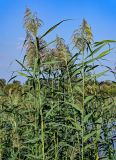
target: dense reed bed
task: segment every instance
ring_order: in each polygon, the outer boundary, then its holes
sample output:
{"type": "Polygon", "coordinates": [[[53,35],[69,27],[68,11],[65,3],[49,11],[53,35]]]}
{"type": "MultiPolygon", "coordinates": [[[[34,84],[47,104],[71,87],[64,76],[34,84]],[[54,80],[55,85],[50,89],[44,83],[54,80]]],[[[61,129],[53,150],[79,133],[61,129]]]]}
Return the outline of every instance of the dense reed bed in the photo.
{"type": "MultiPolygon", "coordinates": [[[[85,19],[82,24],[73,34],[72,38],[73,54],[62,38],[58,37],[53,41],[48,43],[44,41],[45,37],[52,31],[62,23],[67,23],[68,20],[64,20],[55,25],[43,34],[38,36],[38,29],[40,29],[42,21],[37,18],[36,14],[32,14],[30,10],[27,8],[24,19],[24,25],[26,32],[26,38],[23,46],[25,49],[25,54],[23,62],[16,61],[21,67],[21,71],[18,71],[18,74],[26,78],[26,82],[22,85],[18,83],[8,84],[2,87],[0,94],[1,120],[1,132],[0,130],[1,147],[0,151],[2,160],[101,160],[99,159],[108,160],[115,160],[115,101],[115,95],[108,92],[105,92],[98,81],[98,78],[109,72],[115,73],[111,68],[101,65],[102,59],[113,50],[108,45],[116,41],[110,40],[106,40],[98,42],[94,42],[93,39],[91,29],[85,19]],[[54,48],[49,46],[54,42],[54,48]],[[102,71],[98,73],[98,71],[102,66],[102,71]]],[[[116,86],[114,81],[112,90],[115,90],[116,86]]],[[[10,79],[12,80],[17,77],[15,76],[10,79]]]]}

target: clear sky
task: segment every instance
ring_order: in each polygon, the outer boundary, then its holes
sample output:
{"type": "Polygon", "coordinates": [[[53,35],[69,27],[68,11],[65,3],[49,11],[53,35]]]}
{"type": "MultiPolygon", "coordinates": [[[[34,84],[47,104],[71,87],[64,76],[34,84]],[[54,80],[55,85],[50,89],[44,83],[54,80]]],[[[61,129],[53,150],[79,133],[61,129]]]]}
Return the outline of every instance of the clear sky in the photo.
{"type": "MultiPolygon", "coordinates": [[[[112,39],[116,40],[116,0],[0,0],[0,78],[4,78],[8,80],[12,72],[17,70],[18,66],[15,61],[15,59],[20,59],[23,57],[23,53],[21,53],[21,46],[25,37],[25,33],[23,27],[23,18],[26,7],[29,7],[33,11],[38,13],[38,16],[44,21],[43,28],[40,32],[42,33],[50,27],[58,22],[63,19],[70,18],[74,20],[63,24],[52,33],[48,36],[48,40],[53,40],[57,34],[65,39],[68,44],[71,40],[71,35],[76,28],[81,24],[83,17],[87,20],[91,27],[93,32],[95,41],[99,41],[105,39],[112,39]]],[[[105,63],[113,68],[116,62],[116,53],[112,53],[106,57],[110,60],[105,63]]],[[[109,79],[113,79],[113,75],[110,75],[109,79]]]]}

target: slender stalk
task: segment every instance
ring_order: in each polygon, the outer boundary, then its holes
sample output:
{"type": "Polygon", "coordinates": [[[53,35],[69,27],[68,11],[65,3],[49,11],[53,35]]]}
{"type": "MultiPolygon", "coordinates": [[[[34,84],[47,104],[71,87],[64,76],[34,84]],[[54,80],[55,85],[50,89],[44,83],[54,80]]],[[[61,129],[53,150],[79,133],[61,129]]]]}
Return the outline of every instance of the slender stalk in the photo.
{"type": "Polygon", "coordinates": [[[46,159],[45,158],[44,151],[44,129],[43,116],[42,109],[40,109],[41,119],[41,132],[42,146],[42,160],[46,159]]]}
{"type": "Polygon", "coordinates": [[[55,160],[58,160],[58,139],[57,134],[56,132],[56,136],[54,132],[54,136],[55,148],[55,160]]]}
{"type": "Polygon", "coordinates": [[[82,119],[81,117],[82,123],[82,160],[84,160],[84,109],[85,105],[84,107],[85,93],[85,79],[84,66],[84,52],[83,50],[82,57],[82,65],[83,63],[82,72],[82,79],[83,77],[82,84],[82,88],[83,92],[82,99],[82,105],[83,109],[82,112],[82,119]]]}
{"type": "Polygon", "coordinates": [[[36,36],[36,49],[38,62],[37,63],[39,62],[39,64],[37,64],[39,73],[38,76],[37,80],[38,82],[38,93],[39,103],[39,107],[41,119],[41,135],[42,149],[42,159],[44,160],[45,159],[44,150],[44,131],[43,116],[41,102],[40,86],[40,55],[39,51],[40,47],[39,44],[39,40],[36,36]]]}
{"type": "Polygon", "coordinates": [[[66,64],[66,65],[68,77],[69,84],[70,88],[71,96],[73,104],[74,104],[74,100],[73,93],[71,80],[69,70],[67,63],[66,64]]]}

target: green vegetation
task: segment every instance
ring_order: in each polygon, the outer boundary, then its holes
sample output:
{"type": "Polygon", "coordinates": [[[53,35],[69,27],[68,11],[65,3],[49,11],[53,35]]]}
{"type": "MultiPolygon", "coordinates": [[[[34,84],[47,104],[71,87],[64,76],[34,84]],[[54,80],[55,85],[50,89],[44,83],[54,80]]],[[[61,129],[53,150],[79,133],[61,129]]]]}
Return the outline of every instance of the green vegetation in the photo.
{"type": "MultiPolygon", "coordinates": [[[[27,8],[24,19],[24,25],[26,32],[26,38],[23,46],[26,52],[23,62],[16,61],[21,67],[21,71],[18,72],[19,75],[27,78],[27,81],[23,84],[16,80],[11,83],[6,84],[5,80],[0,80],[0,106],[1,124],[0,137],[1,141],[0,154],[2,160],[101,160],[115,160],[115,149],[114,145],[115,141],[115,102],[114,100],[116,96],[116,83],[108,81],[102,82],[98,82],[98,78],[111,71],[115,76],[115,72],[108,67],[103,67],[102,72],[96,72],[97,68],[101,67],[101,63],[99,64],[106,55],[110,53],[111,49],[108,44],[116,41],[110,40],[106,40],[99,42],[93,42],[92,31],[85,19],[79,29],[76,30],[73,35],[73,47],[75,54],[72,54],[68,46],[61,37],[57,37],[54,41],[47,43],[44,39],[48,34],[61,24],[69,20],[64,20],[60,22],[52,27],[42,35],[37,35],[38,31],[41,27],[42,21],[37,18],[36,14],[32,14],[30,10],[27,8]],[[49,46],[53,43],[55,44],[54,48],[49,46]]],[[[17,77],[15,76],[10,79],[12,80],[17,77]]]]}

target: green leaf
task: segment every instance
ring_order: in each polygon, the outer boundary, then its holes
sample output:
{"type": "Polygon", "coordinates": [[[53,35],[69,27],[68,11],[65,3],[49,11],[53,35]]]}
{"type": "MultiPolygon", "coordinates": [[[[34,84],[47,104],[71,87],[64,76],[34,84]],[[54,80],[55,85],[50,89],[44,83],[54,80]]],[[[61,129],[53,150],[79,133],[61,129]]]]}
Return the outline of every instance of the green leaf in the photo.
{"type": "Polygon", "coordinates": [[[64,147],[69,147],[73,149],[74,147],[69,144],[68,144],[65,142],[61,142],[60,141],[59,146],[64,147]]]}
{"type": "Polygon", "coordinates": [[[26,70],[24,71],[26,71],[33,77],[31,73],[29,71],[22,63],[17,60],[16,60],[19,65],[23,68],[26,70]]]}
{"type": "Polygon", "coordinates": [[[72,19],[65,19],[67,20],[63,20],[52,27],[45,32],[40,38],[41,39],[51,32],[62,23],[66,21],[70,20],[72,19]]]}
{"type": "Polygon", "coordinates": [[[46,118],[51,115],[51,114],[55,107],[59,106],[57,105],[53,105],[50,110],[46,113],[46,118]]]}
{"type": "Polygon", "coordinates": [[[92,149],[90,148],[94,147],[95,144],[93,143],[89,143],[91,144],[86,144],[84,148],[85,153],[87,150],[88,149],[92,149]]]}
{"type": "Polygon", "coordinates": [[[12,77],[8,80],[8,83],[12,80],[16,78],[18,76],[16,75],[12,77]]]}
{"type": "Polygon", "coordinates": [[[95,65],[93,66],[89,66],[89,69],[87,69],[87,72],[91,71],[92,69],[92,71],[100,65],[95,65]]]}
{"type": "Polygon", "coordinates": [[[106,70],[97,74],[95,74],[89,77],[88,80],[94,78],[98,78],[102,76],[110,70],[106,70]]]}
{"type": "Polygon", "coordinates": [[[76,129],[81,131],[82,130],[81,125],[80,125],[76,122],[72,122],[73,125],[76,129]]]}
{"type": "Polygon", "coordinates": [[[85,105],[92,100],[94,96],[89,96],[85,98],[84,103],[85,105]]]}
{"type": "Polygon", "coordinates": [[[100,123],[101,125],[102,121],[102,117],[98,118],[100,119],[97,119],[96,123],[100,123]]]}
{"type": "Polygon", "coordinates": [[[52,41],[44,46],[43,46],[38,50],[42,50],[50,45],[55,42],[57,41],[55,40],[52,41]]]}
{"type": "Polygon", "coordinates": [[[28,78],[28,75],[22,72],[18,72],[19,74],[20,75],[24,77],[28,78]]]}
{"type": "Polygon", "coordinates": [[[75,69],[71,75],[71,78],[78,74],[80,74],[82,70],[81,66],[80,68],[75,69]]]}
{"type": "Polygon", "coordinates": [[[95,47],[103,44],[107,45],[109,43],[115,43],[116,41],[116,40],[104,40],[102,41],[93,43],[95,44],[95,47]]]}
{"type": "Polygon", "coordinates": [[[67,121],[68,119],[77,130],[82,130],[81,125],[82,124],[78,124],[77,121],[76,121],[72,118],[71,117],[67,117],[67,121]]]}
{"type": "Polygon", "coordinates": [[[100,51],[102,47],[103,49],[104,43],[103,45],[97,48],[93,51],[91,51],[91,53],[84,59],[86,59],[96,54],[97,52],[98,54],[99,49],[100,51]]]}
{"type": "MultiPolygon", "coordinates": [[[[110,51],[114,48],[110,48],[112,49],[109,49],[105,51],[104,51],[101,53],[96,57],[84,62],[84,65],[86,65],[100,59],[110,53],[110,51]]],[[[81,66],[82,65],[82,61],[81,63],[77,64],[77,66],[81,66]]]]}
{"type": "Polygon", "coordinates": [[[109,52],[114,48],[110,48],[112,49],[109,49],[105,51],[104,51],[96,57],[97,60],[107,55],[108,53],[109,55],[109,52]]]}
{"type": "Polygon", "coordinates": [[[83,92],[82,87],[76,85],[75,87],[76,91],[77,91],[82,94],[83,94],[83,92]]]}
{"type": "Polygon", "coordinates": [[[22,143],[26,144],[34,144],[38,142],[38,141],[42,139],[40,138],[33,138],[35,139],[31,139],[22,143]]]}
{"type": "Polygon", "coordinates": [[[70,126],[72,125],[67,125],[60,123],[59,123],[52,122],[48,124],[51,125],[55,127],[61,127],[59,126],[64,127],[68,129],[81,130],[81,127],[78,125],[76,125],[76,127],[70,126]],[[78,126],[79,127],[77,127],[77,126],[78,126]]]}
{"type": "Polygon", "coordinates": [[[93,131],[90,133],[83,137],[85,138],[83,139],[85,143],[89,138],[90,138],[95,135],[96,131],[93,131]]]}
{"type": "Polygon", "coordinates": [[[89,118],[91,117],[92,113],[90,113],[85,116],[84,117],[84,123],[87,123],[89,118]]]}
{"type": "Polygon", "coordinates": [[[82,106],[78,104],[68,103],[70,102],[65,102],[65,104],[70,105],[74,108],[82,113],[83,111],[82,106]]]}
{"type": "Polygon", "coordinates": [[[42,158],[42,154],[38,156],[30,154],[25,155],[29,158],[36,160],[41,159],[42,158]]]}
{"type": "Polygon", "coordinates": [[[73,63],[78,59],[76,58],[80,55],[80,51],[79,53],[77,53],[67,62],[67,66],[68,65],[73,62],[73,63]]]}

